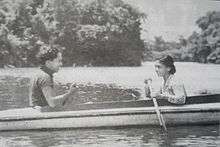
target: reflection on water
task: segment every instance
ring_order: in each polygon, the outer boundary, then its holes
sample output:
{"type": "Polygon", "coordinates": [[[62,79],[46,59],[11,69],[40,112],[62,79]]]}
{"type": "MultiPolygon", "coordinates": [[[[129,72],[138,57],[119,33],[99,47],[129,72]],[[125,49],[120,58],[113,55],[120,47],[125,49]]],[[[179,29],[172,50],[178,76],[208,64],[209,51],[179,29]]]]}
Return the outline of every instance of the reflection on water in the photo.
{"type": "Polygon", "coordinates": [[[168,134],[164,133],[160,128],[151,128],[147,127],[137,128],[99,129],[75,130],[67,130],[45,131],[29,131],[7,132],[0,132],[0,141],[3,146],[12,146],[21,147],[26,146],[47,147],[45,146],[67,147],[71,146],[78,147],[83,147],[88,146],[95,147],[99,146],[102,147],[106,147],[110,146],[113,147],[117,146],[122,147],[145,146],[165,146],[169,147],[174,146],[181,146],[179,147],[188,146],[198,146],[202,147],[209,146],[220,146],[219,126],[197,126],[185,127],[181,127],[172,127],[168,128],[168,134]]]}

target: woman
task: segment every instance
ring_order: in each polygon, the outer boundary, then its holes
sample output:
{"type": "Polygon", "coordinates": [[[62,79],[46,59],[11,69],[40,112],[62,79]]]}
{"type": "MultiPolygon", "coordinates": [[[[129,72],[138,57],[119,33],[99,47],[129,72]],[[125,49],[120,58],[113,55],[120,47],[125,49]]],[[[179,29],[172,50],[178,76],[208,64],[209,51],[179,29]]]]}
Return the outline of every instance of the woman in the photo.
{"type": "Polygon", "coordinates": [[[178,104],[185,104],[186,96],[186,92],[183,84],[175,78],[176,69],[174,63],[173,58],[170,56],[168,55],[164,57],[155,62],[155,70],[158,76],[163,78],[163,80],[162,84],[158,90],[154,91],[151,87],[152,81],[151,79],[145,80],[145,88],[146,96],[148,97],[152,97],[166,99],[171,103],[178,104]]]}

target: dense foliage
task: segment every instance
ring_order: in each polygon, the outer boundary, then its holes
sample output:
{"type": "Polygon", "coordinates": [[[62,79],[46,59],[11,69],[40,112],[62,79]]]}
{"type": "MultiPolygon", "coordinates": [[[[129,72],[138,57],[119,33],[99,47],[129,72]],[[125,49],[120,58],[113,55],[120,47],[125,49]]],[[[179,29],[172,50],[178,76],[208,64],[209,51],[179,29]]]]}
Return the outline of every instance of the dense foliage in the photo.
{"type": "Polygon", "coordinates": [[[137,66],[141,65],[142,60],[154,60],[164,54],[171,54],[179,61],[189,61],[207,63],[207,62],[220,63],[220,12],[209,12],[204,16],[198,19],[196,23],[200,29],[200,32],[194,32],[188,38],[180,37],[178,42],[170,42],[166,41],[160,36],[156,36],[153,42],[143,42],[140,37],[141,29],[141,22],[145,19],[145,15],[121,0],[31,0],[0,0],[0,67],[9,66],[21,67],[34,66],[38,66],[37,56],[39,49],[42,45],[50,45],[55,46],[63,50],[64,62],[64,66],[70,66],[74,65],[79,66],[137,66]]]}
{"type": "Polygon", "coordinates": [[[188,39],[187,41],[188,41],[187,45],[185,47],[186,51],[186,55],[184,56],[183,57],[190,60],[191,61],[195,61],[205,63],[209,62],[216,63],[220,63],[220,11],[218,12],[214,12],[209,12],[204,16],[200,18],[196,21],[196,23],[202,31],[199,33],[194,32],[188,39]]]}
{"type": "Polygon", "coordinates": [[[161,36],[159,37],[155,37],[155,39],[153,42],[149,42],[145,43],[145,60],[151,60],[161,56],[161,55],[166,54],[170,54],[174,56],[178,61],[189,61],[194,62],[209,63],[207,62],[216,63],[220,63],[220,11],[218,12],[212,11],[214,12],[209,12],[204,16],[200,18],[196,21],[196,23],[200,29],[200,32],[194,32],[187,38],[180,37],[178,42],[166,42],[161,36]]]}
{"type": "Polygon", "coordinates": [[[181,53],[181,49],[180,51],[181,45],[181,43],[179,42],[171,41],[173,42],[165,41],[162,36],[155,36],[153,41],[151,41],[145,42],[145,49],[144,60],[147,61],[153,61],[157,59],[162,57],[163,56],[168,54],[173,56],[175,59],[175,61],[180,61],[181,59],[180,55],[181,53]]]}
{"type": "Polygon", "coordinates": [[[145,19],[145,16],[131,6],[125,3],[121,0],[92,0],[88,1],[66,0],[0,0],[0,66],[8,65],[12,65],[16,67],[31,66],[36,66],[38,62],[36,58],[40,46],[49,44],[57,46],[63,50],[64,62],[65,66],[79,65],[104,66],[137,66],[141,64],[144,50],[144,44],[140,37],[141,26],[141,21],[145,19]]]}

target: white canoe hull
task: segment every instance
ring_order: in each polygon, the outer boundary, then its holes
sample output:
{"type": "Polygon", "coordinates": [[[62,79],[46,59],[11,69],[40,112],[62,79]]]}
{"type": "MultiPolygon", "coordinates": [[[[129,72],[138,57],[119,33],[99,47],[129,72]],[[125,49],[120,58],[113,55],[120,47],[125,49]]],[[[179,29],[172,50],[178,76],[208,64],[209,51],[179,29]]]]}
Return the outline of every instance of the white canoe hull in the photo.
{"type": "MultiPolygon", "coordinates": [[[[141,107],[137,108],[123,108],[111,109],[87,110],[75,111],[53,112],[41,112],[38,110],[30,108],[19,109],[0,111],[0,131],[17,130],[24,130],[47,129],[53,129],[76,128],[81,128],[104,127],[129,126],[147,125],[145,126],[159,125],[158,119],[155,111],[154,107],[141,107]]],[[[202,124],[218,124],[220,120],[220,103],[209,103],[205,104],[196,104],[181,106],[164,106],[160,107],[162,113],[167,126],[168,125],[170,126],[179,125],[202,124]]]]}

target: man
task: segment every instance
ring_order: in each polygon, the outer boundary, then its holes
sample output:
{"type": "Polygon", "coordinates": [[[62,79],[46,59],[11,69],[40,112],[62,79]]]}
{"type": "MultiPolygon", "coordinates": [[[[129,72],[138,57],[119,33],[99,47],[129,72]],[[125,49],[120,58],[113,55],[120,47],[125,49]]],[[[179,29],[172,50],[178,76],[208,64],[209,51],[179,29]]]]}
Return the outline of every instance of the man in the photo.
{"type": "Polygon", "coordinates": [[[56,48],[45,46],[43,46],[40,50],[39,57],[38,55],[41,66],[40,69],[41,70],[39,74],[33,79],[32,84],[30,98],[30,105],[34,107],[42,107],[46,106],[53,107],[60,106],[64,105],[65,102],[70,100],[73,98],[70,96],[77,92],[76,91],[76,86],[72,85],[70,89],[66,94],[55,96],[54,89],[53,74],[59,71],[59,69],[62,65],[62,53],[56,48]]]}

